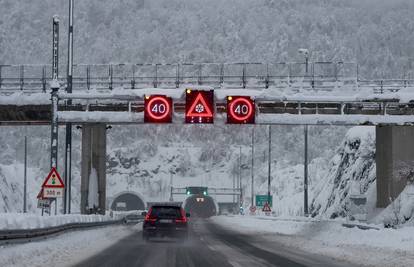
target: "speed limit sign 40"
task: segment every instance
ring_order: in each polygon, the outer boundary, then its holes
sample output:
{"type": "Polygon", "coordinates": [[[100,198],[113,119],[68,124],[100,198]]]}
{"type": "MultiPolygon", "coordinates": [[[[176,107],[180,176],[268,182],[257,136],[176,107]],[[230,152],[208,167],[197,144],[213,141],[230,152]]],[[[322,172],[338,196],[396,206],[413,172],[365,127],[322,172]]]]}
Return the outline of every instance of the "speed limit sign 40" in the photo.
{"type": "Polygon", "coordinates": [[[172,98],[162,95],[152,95],[150,96],[146,96],[144,106],[145,106],[144,115],[144,122],[149,123],[172,123],[172,98]]]}
{"type": "Polygon", "coordinates": [[[227,96],[227,123],[234,124],[255,124],[255,101],[248,96],[227,96]]]}

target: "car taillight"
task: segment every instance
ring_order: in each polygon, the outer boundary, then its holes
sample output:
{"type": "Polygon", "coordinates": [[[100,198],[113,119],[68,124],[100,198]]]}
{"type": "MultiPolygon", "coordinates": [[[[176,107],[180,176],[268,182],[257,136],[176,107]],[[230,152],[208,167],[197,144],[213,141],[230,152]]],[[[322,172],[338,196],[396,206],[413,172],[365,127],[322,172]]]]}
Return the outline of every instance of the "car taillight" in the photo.
{"type": "Polygon", "coordinates": [[[145,217],[144,221],[147,222],[155,222],[156,220],[156,218],[151,217],[152,209],[151,207],[150,209],[146,216],[145,217]]]}
{"type": "Polygon", "coordinates": [[[152,218],[148,215],[147,215],[144,220],[147,222],[155,222],[156,220],[156,218],[152,218]]]}
{"type": "Polygon", "coordinates": [[[175,219],[176,223],[186,223],[187,222],[187,218],[183,217],[185,218],[176,219],[176,221],[175,219]]]}
{"type": "Polygon", "coordinates": [[[178,223],[186,223],[187,221],[186,215],[184,210],[182,209],[180,210],[181,216],[182,217],[175,220],[177,224],[178,223]]]}

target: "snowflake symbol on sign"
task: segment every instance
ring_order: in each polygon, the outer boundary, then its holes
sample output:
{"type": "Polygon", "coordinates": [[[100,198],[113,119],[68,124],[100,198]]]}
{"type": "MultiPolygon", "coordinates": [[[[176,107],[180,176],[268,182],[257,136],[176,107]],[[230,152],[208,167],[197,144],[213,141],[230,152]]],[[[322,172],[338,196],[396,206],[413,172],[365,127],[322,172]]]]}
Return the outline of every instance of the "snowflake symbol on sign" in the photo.
{"type": "Polygon", "coordinates": [[[195,111],[199,113],[202,113],[204,110],[204,106],[201,104],[197,104],[195,108],[195,111]]]}

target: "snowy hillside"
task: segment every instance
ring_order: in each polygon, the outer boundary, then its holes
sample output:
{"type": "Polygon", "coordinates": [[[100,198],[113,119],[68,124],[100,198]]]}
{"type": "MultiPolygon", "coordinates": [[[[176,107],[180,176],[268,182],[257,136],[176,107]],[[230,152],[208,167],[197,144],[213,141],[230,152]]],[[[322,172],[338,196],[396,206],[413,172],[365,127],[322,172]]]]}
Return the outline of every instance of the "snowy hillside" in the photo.
{"type": "MultiPolygon", "coordinates": [[[[376,77],[391,76],[397,78],[413,74],[411,58],[414,47],[414,20],[412,14],[414,10],[414,2],[410,0],[329,0],[254,0],[209,0],[124,0],[120,1],[106,0],[91,0],[87,1],[76,1],[74,15],[74,63],[107,63],[111,62],[152,63],[193,62],[249,62],[302,61],[303,57],[297,53],[298,48],[308,48],[311,52],[311,61],[351,61],[360,63],[360,75],[366,77],[376,77]]],[[[34,5],[32,1],[2,0],[0,12],[0,64],[41,63],[51,63],[51,20],[55,13],[61,17],[61,43],[62,63],[66,63],[66,59],[68,0],[44,0],[34,5]]]]}

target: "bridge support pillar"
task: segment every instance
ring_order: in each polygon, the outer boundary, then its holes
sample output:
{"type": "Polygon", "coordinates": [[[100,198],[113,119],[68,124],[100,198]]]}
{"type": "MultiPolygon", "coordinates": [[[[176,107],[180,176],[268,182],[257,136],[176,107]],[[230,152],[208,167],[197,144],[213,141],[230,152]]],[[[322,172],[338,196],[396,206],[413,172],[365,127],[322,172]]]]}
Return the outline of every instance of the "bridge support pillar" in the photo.
{"type": "Polygon", "coordinates": [[[82,129],[81,176],[81,205],[80,210],[82,214],[87,214],[96,213],[105,214],[106,202],[106,124],[83,124],[82,129]]]}
{"type": "Polygon", "coordinates": [[[411,179],[414,173],[414,126],[376,126],[376,156],[377,208],[383,208],[389,205],[393,200],[397,198],[406,185],[408,179],[411,179]]]}

